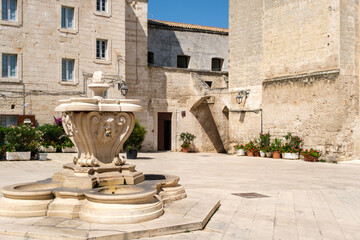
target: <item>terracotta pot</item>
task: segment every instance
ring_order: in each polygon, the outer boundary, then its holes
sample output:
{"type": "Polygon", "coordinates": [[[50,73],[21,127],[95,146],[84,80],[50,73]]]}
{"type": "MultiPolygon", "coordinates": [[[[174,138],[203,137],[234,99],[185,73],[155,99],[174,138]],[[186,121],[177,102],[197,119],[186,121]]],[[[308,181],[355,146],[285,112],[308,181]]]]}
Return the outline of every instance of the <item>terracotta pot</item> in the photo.
{"type": "Polygon", "coordinates": [[[189,149],[190,148],[183,147],[182,150],[184,153],[188,153],[189,149]]]}
{"type": "Polygon", "coordinates": [[[254,153],[255,157],[260,157],[260,152],[256,152],[254,153]]]}
{"type": "Polygon", "coordinates": [[[254,156],[254,153],[253,152],[248,150],[247,152],[247,156],[252,157],[254,156]]]}
{"type": "Polygon", "coordinates": [[[280,152],[276,151],[274,151],[273,154],[273,158],[276,159],[280,159],[281,157],[280,152]]]}
{"type": "Polygon", "coordinates": [[[318,160],[318,157],[304,156],[304,161],[315,162],[319,161],[318,160]]]}

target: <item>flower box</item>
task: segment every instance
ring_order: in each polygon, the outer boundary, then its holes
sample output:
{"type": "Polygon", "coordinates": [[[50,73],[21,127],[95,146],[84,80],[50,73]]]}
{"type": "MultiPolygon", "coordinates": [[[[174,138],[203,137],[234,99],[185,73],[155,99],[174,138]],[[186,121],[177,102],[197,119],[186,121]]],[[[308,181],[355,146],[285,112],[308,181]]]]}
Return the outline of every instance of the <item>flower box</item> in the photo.
{"type": "Polygon", "coordinates": [[[30,151],[28,152],[6,152],[6,160],[11,161],[26,160],[30,160],[31,156],[31,152],[30,151]]]}
{"type": "Polygon", "coordinates": [[[52,146],[47,147],[47,148],[43,146],[41,146],[40,149],[40,151],[47,153],[56,153],[56,148],[52,146]]]}
{"type": "Polygon", "coordinates": [[[287,159],[294,160],[299,159],[299,153],[282,153],[282,158],[287,159]]]}
{"type": "Polygon", "coordinates": [[[39,159],[41,161],[46,161],[47,159],[48,153],[38,153],[39,159]]]}
{"type": "Polygon", "coordinates": [[[75,147],[69,147],[65,148],[62,148],[62,152],[65,153],[76,153],[77,152],[77,148],[75,147]]]}
{"type": "Polygon", "coordinates": [[[240,156],[244,156],[245,154],[244,150],[242,149],[238,149],[237,151],[237,155],[240,156]]]}

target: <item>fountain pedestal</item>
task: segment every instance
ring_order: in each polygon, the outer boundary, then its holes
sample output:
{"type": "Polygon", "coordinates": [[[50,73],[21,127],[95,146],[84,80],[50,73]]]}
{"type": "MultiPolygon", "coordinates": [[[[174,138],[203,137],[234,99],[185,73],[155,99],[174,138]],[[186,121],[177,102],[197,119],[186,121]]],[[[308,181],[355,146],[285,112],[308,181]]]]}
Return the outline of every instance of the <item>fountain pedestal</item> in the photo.
{"type": "Polygon", "coordinates": [[[164,214],[163,203],[181,199],[186,197],[184,188],[178,184],[179,178],[175,176],[151,175],[146,175],[135,170],[135,165],[126,164],[126,158],[120,155],[124,143],[133,130],[135,122],[134,112],[138,112],[143,110],[138,100],[118,99],[103,99],[103,93],[110,87],[103,81],[101,72],[96,72],[89,87],[94,93],[94,98],[74,98],[67,100],[62,100],[56,111],[62,112],[63,126],[66,133],[78,149],[78,154],[74,159],[72,164],[65,164],[62,171],[54,174],[52,180],[14,185],[4,188],[2,192],[4,196],[0,201],[0,216],[29,217],[42,216],[72,218],[79,218],[86,221],[102,223],[136,223],[151,220],[164,214]]]}

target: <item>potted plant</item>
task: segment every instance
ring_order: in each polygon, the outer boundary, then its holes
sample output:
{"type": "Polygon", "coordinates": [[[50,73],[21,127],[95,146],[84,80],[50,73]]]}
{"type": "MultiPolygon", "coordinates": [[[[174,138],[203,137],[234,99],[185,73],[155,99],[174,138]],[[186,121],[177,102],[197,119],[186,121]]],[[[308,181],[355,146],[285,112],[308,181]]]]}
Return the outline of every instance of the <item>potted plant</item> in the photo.
{"type": "Polygon", "coordinates": [[[196,137],[192,134],[187,132],[185,133],[181,133],[180,136],[180,140],[183,141],[182,146],[181,144],[182,150],[185,154],[186,153],[189,151],[191,144],[194,140],[196,137]]]}
{"type": "Polygon", "coordinates": [[[275,138],[273,142],[271,144],[271,149],[273,152],[273,158],[276,159],[280,159],[281,157],[280,152],[282,143],[281,139],[275,138]]]}
{"type": "Polygon", "coordinates": [[[143,141],[144,141],[145,137],[146,131],[145,127],[141,126],[137,119],[135,121],[135,125],[134,129],[129,137],[125,142],[124,144],[124,148],[126,151],[126,155],[127,159],[136,159],[137,157],[138,151],[141,150],[143,141]]]}
{"type": "Polygon", "coordinates": [[[312,148],[308,149],[305,149],[307,150],[300,152],[302,153],[300,154],[304,156],[304,160],[307,161],[313,162],[317,162],[319,158],[322,154],[321,151],[318,151],[312,148]]]}
{"type": "Polygon", "coordinates": [[[272,158],[273,152],[272,147],[270,146],[266,146],[268,147],[264,147],[263,150],[265,153],[265,157],[270,158],[272,158]]]}
{"type": "Polygon", "coordinates": [[[299,159],[300,148],[302,144],[303,140],[299,137],[298,136],[294,136],[290,133],[286,133],[288,134],[284,136],[286,142],[282,148],[281,150],[282,156],[285,159],[299,159]]]}
{"type": "Polygon", "coordinates": [[[257,148],[257,146],[256,146],[254,141],[250,141],[250,142],[246,144],[244,150],[245,148],[247,156],[252,157],[255,155],[255,151],[257,148]]]}
{"type": "Polygon", "coordinates": [[[270,140],[271,136],[270,133],[260,133],[259,139],[260,155],[261,157],[265,157],[266,150],[264,149],[270,146],[270,140]]]}
{"type": "Polygon", "coordinates": [[[61,145],[60,143],[61,151],[64,153],[72,153],[77,152],[77,150],[74,145],[73,143],[67,135],[63,135],[61,138],[61,145]]]}
{"type": "Polygon", "coordinates": [[[40,132],[34,128],[29,125],[20,124],[22,125],[12,126],[7,129],[7,133],[5,137],[5,141],[6,157],[7,160],[30,160],[31,156],[31,152],[36,152],[39,145],[40,139],[40,132]]]}
{"type": "Polygon", "coordinates": [[[49,124],[45,124],[37,128],[41,133],[41,142],[40,140],[41,147],[38,149],[42,152],[46,152],[49,153],[56,152],[56,149],[61,146],[61,141],[65,141],[62,138],[65,133],[62,127],[57,125],[49,124]]]}
{"type": "Polygon", "coordinates": [[[244,145],[240,145],[239,144],[232,146],[236,149],[234,150],[237,150],[237,155],[240,156],[244,156],[245,154],[244,150],[245,146],[244,145]]]}

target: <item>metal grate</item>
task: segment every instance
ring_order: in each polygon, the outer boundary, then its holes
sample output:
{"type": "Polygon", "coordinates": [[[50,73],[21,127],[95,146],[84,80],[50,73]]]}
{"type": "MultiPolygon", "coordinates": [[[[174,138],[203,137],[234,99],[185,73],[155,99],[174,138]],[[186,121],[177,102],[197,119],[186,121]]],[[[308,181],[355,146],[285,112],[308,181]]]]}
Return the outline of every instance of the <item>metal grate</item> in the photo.
{"type": "Polygon", "coordinates": [[[266,198],[271,196],[269,196],[253,192],[249,193],[232,193],[232,195],[238,196],[244,198],[250,199],[259,198],[266,198]]]}

